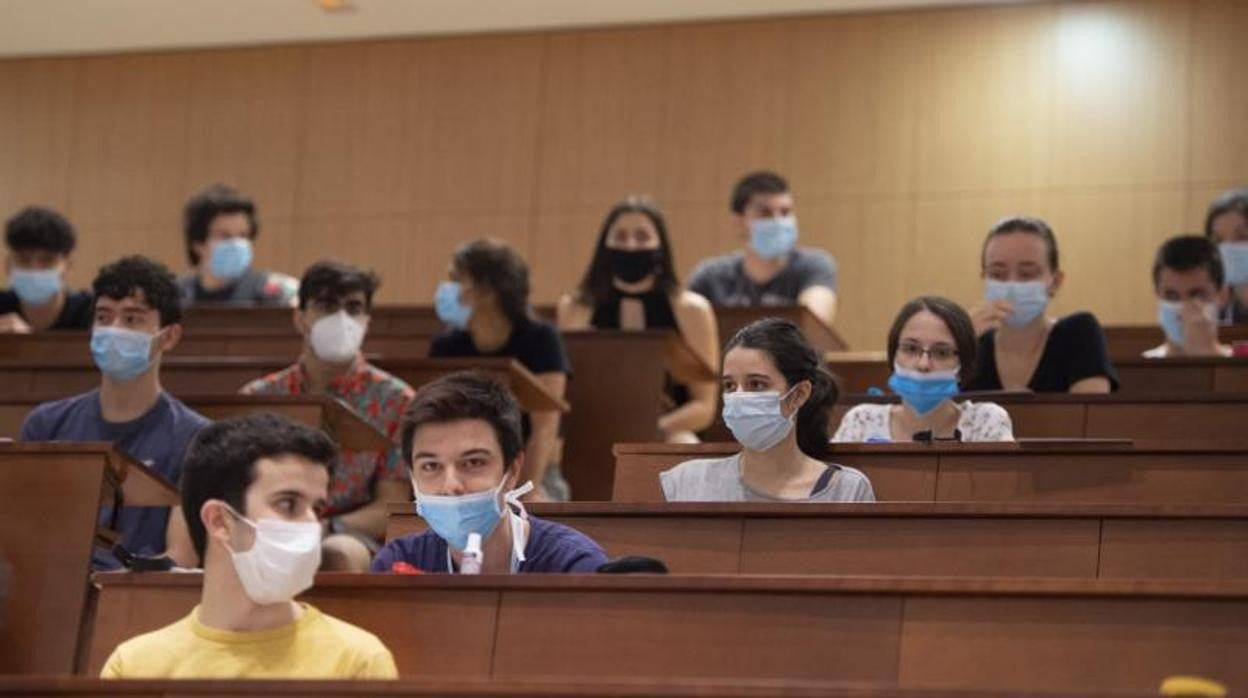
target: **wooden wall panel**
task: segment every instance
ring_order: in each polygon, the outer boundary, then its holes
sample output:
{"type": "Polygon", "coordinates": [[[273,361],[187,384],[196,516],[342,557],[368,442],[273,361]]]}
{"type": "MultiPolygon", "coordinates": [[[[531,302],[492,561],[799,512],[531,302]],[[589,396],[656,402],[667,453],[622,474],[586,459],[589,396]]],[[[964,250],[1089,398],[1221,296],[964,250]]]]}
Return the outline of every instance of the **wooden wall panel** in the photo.
{"type": "Polygon", "coordinates": [[[1191,84],[1189,88],[1191,117],[1190,128],[1191,155],[1189,177],[1196,182],[1245,184],[1248,159],[1248,130],[1242,126],[1248,122],[1248,94],[1242,87],[1248,62],[1243,50],[1244,31],[1248,31],[1248,4],[1237,0],[1204,0],[1193,7],[1191,84]]]}
{"type": "Polygon", "coordinates": [[[72,134],[79,61],[66,59],[0,61],[0,216],[6,218],[29,203],[64,208],[68,205],[72,134]]]}

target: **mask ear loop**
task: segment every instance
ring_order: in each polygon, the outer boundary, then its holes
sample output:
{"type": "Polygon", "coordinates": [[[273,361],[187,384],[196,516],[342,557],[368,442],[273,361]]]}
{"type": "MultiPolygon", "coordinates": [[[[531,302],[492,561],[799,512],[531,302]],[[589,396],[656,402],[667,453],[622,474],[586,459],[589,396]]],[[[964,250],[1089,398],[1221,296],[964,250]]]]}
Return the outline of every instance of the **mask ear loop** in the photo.
{"type": "MultiPolygon", "coordinates": [[[[224,506],[226,511],[237,520],[245,524],[253,529],[253,531],[259,531],[256,524],[235,510],[229,503],[222,500],[224,506]]],[[[223,544],[230,554],[235,556],[239,554],[227,543],[223,544]]]]}
{"type": "MultiPolygon", "coordinates": [[[[510,505],[518,509],[519,514],[514,514],[508,506],[506,512],[508,516],[515,516],[528,525],[529,516],[520,498],[535,488],[531,480],[503,495],[505,506],[510,505]]],[[[513,529],[513,554],[517,562],[525,562],[524,549],[527,545],[527,534],[524,541],[521,541],[517,531],[513,529]]]]}

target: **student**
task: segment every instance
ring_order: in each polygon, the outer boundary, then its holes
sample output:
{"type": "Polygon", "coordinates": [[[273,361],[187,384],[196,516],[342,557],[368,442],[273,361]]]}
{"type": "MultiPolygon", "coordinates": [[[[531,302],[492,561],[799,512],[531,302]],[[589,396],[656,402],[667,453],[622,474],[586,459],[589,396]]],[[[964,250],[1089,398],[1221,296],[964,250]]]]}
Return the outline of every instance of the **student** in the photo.
{"type": "Polygon", "coordinates": [[[736,236],[746,244],[742,251],[705,260],[694,270],[689,283],[689,289],[705,297],[715,306],[771,306],[802,305],[828,326],[832,325],[837,309],[837,271],[835,260],[822,249],[797,247],[798,231],[794,208],[794,198],[787,182],[776,173],[761,171],[749,174],[737,183],[731,198],[731,208],[736,236]]]}
{"type": "Polygon", "coordinates": [[[1230,290],[1225,284],[1224,270],[1218,247],[1208,238],[1195,235],[1181,235],[1167,240],[1158,250],[1152,271],[1154,287],[1158,300],[1158,320],[1166,336],[1166,342],[1143,353],[1146,358],[1162,358],[1180,356],[1232,356],[1232,348],[1218,341],[1219,310],[1230,302],[1230,290]]]}
{"type": "Polygon", "coordinates": [[[742,328],[728,343],[723,360],[723,420],[743,450],[727,458],[691,460],[659,475],[666,501],[701,501],[852,502],[875,501],[871,484],[862,472],[849,467],[827,463],[829,413],[838,396],[833,378],[823,366],[820,357],[792,322],[769,317],[742,328]]]}
{"type": "MultiPolygon", "coordinates": [[[[553,325],[533,317],[529,305],[529,272],[524,260],[512,249],[500,241],[484,239],[465,243],[455,251],[447,279],[437,287],[435,302],[436,314],[451,329],[433,339],[430,354],[431,358],[472,357],[512,357],[527,368],[548,392],[559,398],[564,397],[568,376],[572,370],[559,334],[553,325]]],[[[558,411],[539,411],[526,414],[525,431],[527,435],[524,479],[537,483],[532,500],[544,501],[552,497],[551,488],[566,489],[556,470],[547,478],[548,467],[554,458],[561,416],[558,411]]]]}
{"type": "Polygon", "coordinates": [[[888,386],[902,399],[901,404],[859,404],[847,412],[833,438],[833,442],[903,442],[915,440],[915,434],[925,433],[936,439],[954,439],[965,442],[996,442],[1013,440],[1012,425],[1008,412],[991,402],[953,401],[960,385],[971,377],[976,358],[976,339],[971,318],[959,305],[945,298],[926,296],[909,301],[900,311],[888,335],[888,359],[894,370],[888,386]]]}
{"type": "Polygon", "coordinates": [[[1230,324],[1248,323],[1248,188],[1228,191],[1211,203],[1207,212],[1205,226],[1206,236],[1219,246],[1221,256],[1225,269],[1227,282],[1233,289],[1232,301],[1227,307],[1221,320],[1230,324]]]}
{"type": "Polygon", "coordinates": [[[1051,298],[1057,294],[1065,278],[1059,266],[1057,241],[1050,227],[1039,218],[1011,217],[996,223],[987,235],[981,253],[981,274],[985,281],[985,301],[971,313],[979,340],[975,374],[965,389],[972,391],[1003,390],[1028,390],[1034,392],[1107,393],[1117,388],[1117,376],[1110,361],[1103,331],[1093,314],[1082,311],[1060,319],[1049,318],[1045,312],[1051,298]]]}
{"type": "Polygon", "coordinates": [[[297,295],[297,280],[284,274],[253,269],[253,243],[259,232],[256,207],[252,200],[234,189],[221,184],[214,184],[193,197],[186,203],[184,214],[184,230],[187,254],[193,271],[178,280],[184,304],[225,304],[241,306],[293,306],[297,295]]]}
{"type": "Polygon", "coordinates": [[[382,573],[406,566],[433,573],[459,572],[470,533],[482,536],[481,574],[594,572],[608,560],[603,550],[585,535],[566,526],[527,515],[518,499],[532,486],[530,481],[519,487],[524,459],[520,409],[509,389],[477,372],[458,372],[422,386],[404,418],[402,430],[403,457],[410,466],[416,511],[430,527],[426,532],[392,540],[376,555],[371,570],[382,573]]]}
{"type": "MultiPolygon", "coordinates": [[[[612,207],[602,226],[593,258],[576,293],[561,297],[558,307],[558,324],[561,330],[579,330],[587,328],[625,330],[676,329],[691,349],[714,371],[718,371],[718,330],[714,313],[706,299],[696,293],[680,290],[663,215],[653,203],[642,198],[630,197],[612,207]]],[[[695,433],[710,427],[715,418],[717,391],[715,380],[685,385],[676,383],[668,374],[663,397],[665,412],[656,425],[666,441],[693,443],[698,440],[695,433]]]]}
{"type": "Polygon", "coordinates": [[[395,443],[388,451],[361,453],[344,450],[330,486],[327,507],[322,513],[327,520],[325,563],[327,570],[366,572],[370,558],[385,534],[387,504],[410,501],[410,491],[397,443],[400,420],[415,393],[408,384],[365,361],[361,350],[379,280],[374,274],[343,263],[322,260],[308,267],[299,284],[298,308],[294,313],[294,325],[303,338],[303,350],[294,365],[245,385],[240,392],[247,395],[328,395],[341,401],[395,443]]]}
{"type": "MultiPolygon", "coordinates": [[[[178,481],[187,444],[208,421],[163,390],[160,380],[161,357],[174,348],[182,337],[181,312],[175,278],[163,265],[141,256],[129,256],[103,267],[93,282],[94,320],[90,341],[92,356],[101,373],[100,387],[84,394],[40,405],[26,417],[20,432],[21,441],[105,441],[114,443],[122,451],[144,463],[172,482],[178,481]]],[[[117,526],[122,535],[121,544],[131,553],[151,556],[166,553],[184,567],[194,564],[189,541],[178,514],[162,507],[125,507],[118,513],[117,526]]],[[[121,565],[112,554],[99,551],[93,565],[107,570],[121,565]]],[[[101,516],[101,524],[109,523],[112,513],[107,507],[101,516]]]]}
{"type": "Polygon", "coordinates": [[[8,251],[5,264],[10,288],[0,292],[0,333],[25,333],[52,330],[86,330],[92,325],[92,295],[86,291],[70,291],[65,288],[64,275],[71,265],[71,256],[76,244],[75,232],[69,221],[54,210],[38,207],[27,207],[8,220],[5,229],[5,241],[8,251]]]}
{"type": "Polygon", "coordinates": [[[181,483],[183,509],[196,553],[203,561],[201,602],[187,616],[165,627],[119,644],[103,666],[102,678],[124,679],[395,679],[398,674],[391,653],[374,635],[292,599],[312,586],[321,555],[321,527],[316,512],[326,501],[330,475],[336,460],[336,446],[323,432],[273,414],[261,413],[225,420],[204,428],[188,454],[181,483]]]}

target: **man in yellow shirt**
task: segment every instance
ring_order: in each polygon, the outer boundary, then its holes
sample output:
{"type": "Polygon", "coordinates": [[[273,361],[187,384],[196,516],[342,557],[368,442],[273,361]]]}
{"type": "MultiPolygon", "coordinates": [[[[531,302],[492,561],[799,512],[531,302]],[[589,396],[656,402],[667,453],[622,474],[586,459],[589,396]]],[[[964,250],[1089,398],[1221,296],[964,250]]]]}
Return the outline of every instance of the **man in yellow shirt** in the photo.
{"type": "Polygon", "coordinates": [[[196,551],[203,563],[202,601],[188,616],[164,628],[128,640],[116,648],[101,671],[104,678],[204,678],[395,679],[398,673],[389,650],[372,634],[292,599],[311,586],[320,563],[321,531],[316,512],[326,502],[330,472],[336,462],[337,447],[325,433],[272,414],[259,414],[217,422],[203,429],[188,451],[182,477],[182,508],[196,551]]]}

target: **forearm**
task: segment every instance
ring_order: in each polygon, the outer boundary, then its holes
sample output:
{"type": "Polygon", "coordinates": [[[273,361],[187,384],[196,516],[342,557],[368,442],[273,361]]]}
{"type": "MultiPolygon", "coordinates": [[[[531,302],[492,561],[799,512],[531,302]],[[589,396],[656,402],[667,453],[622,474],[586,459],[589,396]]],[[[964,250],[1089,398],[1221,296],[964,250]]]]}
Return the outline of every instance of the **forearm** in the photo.
{"type": "Polygon", "coordinates": [[[342,526],[380,540],[384,537],[387,520],[387,508],[388,502],[380,499],[375,499],[366,505],[344,514],[335,517],[342,526]]]}
{"type": "Polygon", "coordinates": [[[543,477],[552,457],[558,432],[560,415],[556,412],[549,413],[534,413],[530,416],[532,429],[526,449],[525,466],[522,480],[528,479],[533,481],[535,485],[540,485],[543,477]]]}
{"type": "Polygon", "coordinates": [[[713,397],[709,399],[695,398],[660,417],[658,424],[659,429],[664,435],[679,431],[699,432],[707,429],[713,424],[715,416],[715,401],[713,397]]]}

